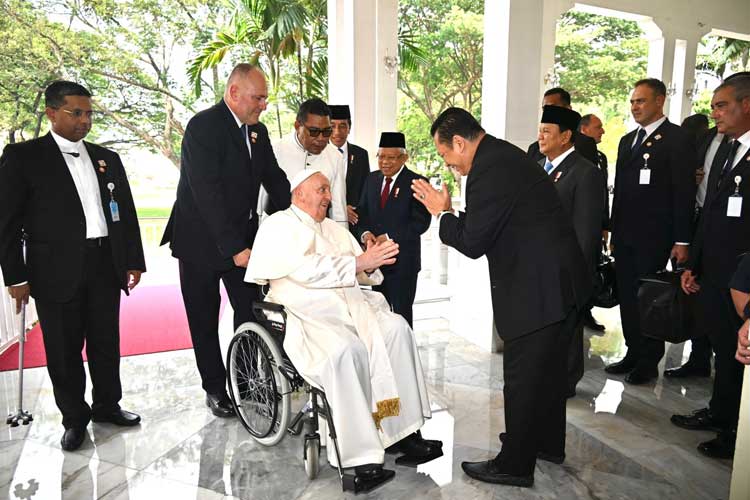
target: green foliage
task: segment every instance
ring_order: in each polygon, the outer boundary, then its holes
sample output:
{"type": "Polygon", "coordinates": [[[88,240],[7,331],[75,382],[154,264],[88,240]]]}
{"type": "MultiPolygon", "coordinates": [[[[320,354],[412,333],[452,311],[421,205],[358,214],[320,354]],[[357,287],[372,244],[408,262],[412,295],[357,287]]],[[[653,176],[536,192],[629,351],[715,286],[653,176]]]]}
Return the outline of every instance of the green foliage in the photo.
{"type": "Polygon", "coordinates": [[[404,0],[399,3],[400,24],[403,28],[400,33],[399,58],[401,62],[398,85],[400,92],[397,123],[398,129],[405,134],[411,158],[409,163],[423,174],[429,176],[438,171],[452,184],[454,179],[450,172],[443,168],[429,134],[431,124],[440,112],[450,106],[459,106],[469,110],[476,116],[480,117],[483,37],[483,0],[466,0],[454,2],[440,2],[436,0],[404,0]]]}
{"type": "Polygon", "coordinates": [[[732,73],[739,71],[743,71],[750,70],[750,41],[727,38],[713,35],[709,35],[702,39],[698,49],[696,64],[697,69],[713,74],[717,78],[722,79],[732,73]]]}

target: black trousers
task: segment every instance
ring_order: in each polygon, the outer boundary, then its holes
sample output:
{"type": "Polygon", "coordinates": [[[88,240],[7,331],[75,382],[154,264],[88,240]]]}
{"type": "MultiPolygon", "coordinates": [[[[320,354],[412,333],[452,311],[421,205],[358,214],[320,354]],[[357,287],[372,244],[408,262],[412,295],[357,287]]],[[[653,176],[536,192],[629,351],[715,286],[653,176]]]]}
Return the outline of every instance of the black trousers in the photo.
{"type": "Polygon", "coordinates": [[[582,320],[573,330],[573,332],[568,350],[567,369],[567,384],[566,395],[574,392],[578,382],[582,379],[584,372],[584,329],[582,320]]]}
{"type": "Polygon", "coordinates": [[[122,394],[119,370],[120,357],[119,332],[120,290],[112,259],[108,240],[104,239],[100,243],[93,242],[87,247],[80,287],[70,301],[62,303],[46,300],[35,300],[43,335],[48,371],[52,384],[56,403],[62,414],[62,423],[65,428],[84,427],[89,423],[92,414],[106,414],[118,409],[122,394]],[[91,407],[85,400],[86,378],[81,352],[84,346],[84,341],[93,386],[91,407]]]}
{"type": "Polygon", "coordinates": [[[626,356],[636,362],[636,369],[649,373],[656,374],[658,364],[665,352],[664,342],[641,335],[637,296],[639,285],[639,278],[664,268],[669,258],[671,247],[660,251],[649,250],[643,251],[625,244],[615,244],[616,276],[623,333],[628,350],[626,356]]]}
{"type": "Polygon", "coordinates": [[[567,365],[566,353],[570,345],[573,331],[580,321],[580,313],[573,308],[563,320],[518,338],[504,341],[504,389],[506,434],[501,452],[493,459],[502,472],[518,475],[533,474],[536,461],[536,454],[540,451],[554,455],[563,455],[565,450],[567,365]]]}
{"type": "Polygon", "coordinates": [[[236,267],[223,271],[208,268],[203,264],[180,260],[179,266],[181,290],[186,310],[197,366],[201,377],[203,389],[208,393],[221,395],[226,389],[226,373],[218,335],[220,304],[221,300],[219,286],[220,279],[224,284],[234,312],[234,329],[243,323],[255,319],[252,310],[252,303],[261,299],[260,286],[244,282],[245,269],[236,267]]]}
{"type": "Polygon", "coordinates": [[[721,288],[704,280],[701,284],[701,290],[699,296],[706,318],[714,327],[709,330],[709,339],[715,353],[715,374],[712,397],[709,404],[710,409],[719,425],[726,430],[732,430],[737,428],[742,385],[743,370],[744,366],[734,359],[737,343],[737,333],[742,323],[734,308],[728,288],[721,288]]]}
{"type": "Polygon", "coordinates": [[[377,286],[373,286],[373,290],[382,293],[391,307],[394,313],[400,314],[408,322],[409,326],[413,328],[413,306],[416,293],[418,272],[413,269],[399,269],[394,272],[384,272],[384,279],[382,284],[377,286]]]}

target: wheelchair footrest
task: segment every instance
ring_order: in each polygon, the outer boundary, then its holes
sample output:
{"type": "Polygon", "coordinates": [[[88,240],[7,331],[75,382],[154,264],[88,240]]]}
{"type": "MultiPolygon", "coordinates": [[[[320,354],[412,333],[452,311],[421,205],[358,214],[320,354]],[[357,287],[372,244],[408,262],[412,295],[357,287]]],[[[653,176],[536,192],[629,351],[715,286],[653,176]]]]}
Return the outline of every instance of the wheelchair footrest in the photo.
{"type": "Polygon", "coordinates": [[[352,473],[344,473],[341,478],[342,484],[342,488],[344,492],[348,491],[353,492],[356,494],[371,491],[391,480],[395,476],[395,472],[393,470],[383,469],[383,474],[377,478],[369,479],[365,479],[352,473]]]}

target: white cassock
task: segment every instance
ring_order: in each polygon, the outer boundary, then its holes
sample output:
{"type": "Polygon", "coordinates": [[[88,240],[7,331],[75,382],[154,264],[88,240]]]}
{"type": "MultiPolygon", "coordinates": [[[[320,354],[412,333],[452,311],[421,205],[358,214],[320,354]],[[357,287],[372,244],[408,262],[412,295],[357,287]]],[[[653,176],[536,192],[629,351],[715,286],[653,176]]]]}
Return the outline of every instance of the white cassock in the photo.
{"type": "MultiPolygon", "coordinates": [[[[329,180],[332,198],[330,208],[330,218],[348,230],[348,218],[346,204],[346,175],[345,170],[346,166],[345,159],[335,146],[329,143],[319,155],[313,155],[306,151],[299,142],[294,132],[271,144],[279,166],[286,174],[289,180],[293,179],[301,170],[319,169],[329,180]]],[[[263,214],[263,209],[267,195],[263,189],[258,201],[260,201],[258,213],[263,214]]]]}
{"type": "MultiPolygon", "coordinates": [[[[385,448],[419,429],[431,414],[427,390],[413,333],[402,317],[391,312],[382,294],[360,289],[359,284],[379,284],[383,280],[379,269],[369,276],[364,273],[356,274],[355,257],[363,252],[348,231],[329,219],[317,224],[306,212],[294,206],[269,216],[261,225],[254,242],[245,281],[271,285],[267,300],[284,305],[288,314],[284,349],[298,371],[309,383],[323,389],[330,404],[336,429],[343,467],[383,462],[385,448]]],[[[329,462],[336,464],[333,447],[330,442],[327,448],[329,462]]]]}

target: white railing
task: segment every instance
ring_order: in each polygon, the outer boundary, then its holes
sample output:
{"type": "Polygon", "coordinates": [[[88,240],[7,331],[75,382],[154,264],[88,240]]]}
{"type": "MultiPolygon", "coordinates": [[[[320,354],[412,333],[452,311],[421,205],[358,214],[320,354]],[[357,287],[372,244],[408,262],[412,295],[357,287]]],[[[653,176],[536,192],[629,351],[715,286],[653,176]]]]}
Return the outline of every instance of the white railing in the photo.
{"type": "MultiPolygon", "coordinates": [[[[21,315],[15,313],[15,301],[11,298],[3,281],[2,276],[0,272],[0,353],[1,353],[18,341],[20,330],[21,315]]],[[[33,299],[30,299],[29,303],[26,308],[26,330],[30,329],[37,320],[37,315],[33,299]]]]}

